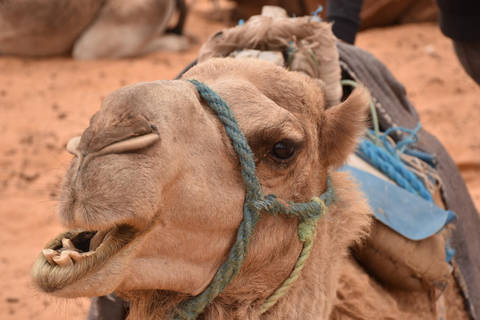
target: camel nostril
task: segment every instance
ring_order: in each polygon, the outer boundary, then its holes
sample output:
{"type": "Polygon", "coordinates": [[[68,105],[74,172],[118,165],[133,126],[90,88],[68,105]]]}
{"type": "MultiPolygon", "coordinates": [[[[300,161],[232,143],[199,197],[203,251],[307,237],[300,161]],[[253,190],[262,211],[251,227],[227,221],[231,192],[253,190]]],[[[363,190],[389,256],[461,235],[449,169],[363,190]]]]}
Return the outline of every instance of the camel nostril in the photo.
{"type": "Polygon", "coordinates": [[[78,148],[81,138],[82,137],[78,136],[73,138],[67,143],[66,149],[68,152],[74,155],[78,155],[79,153],[78,148]]]}
{"type": "Polygon", "coordinates": [[[117,153],[115,154],[135,151],[139,150],[144,149],[152,145],[160,139],[159,134],[155,133],[150,133],[145,135],[135,136],[125,140],[114,143],[104,148],[100,152],[100,154],[117,153]]]}

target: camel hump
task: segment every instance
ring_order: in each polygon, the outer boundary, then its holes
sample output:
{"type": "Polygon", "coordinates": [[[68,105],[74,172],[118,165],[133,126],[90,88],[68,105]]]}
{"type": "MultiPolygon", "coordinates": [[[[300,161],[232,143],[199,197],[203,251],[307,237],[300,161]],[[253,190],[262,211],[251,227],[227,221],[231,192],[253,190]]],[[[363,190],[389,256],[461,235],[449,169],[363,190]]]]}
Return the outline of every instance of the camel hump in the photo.
{"type": "Polygon", "coordinates": [[[0,54],[9,54],[31,56],[42,56],[60,54],[69,52],[78,36],[91,22],[103,4],[103,1],[91,0],[8,0],[0,2],[0,54]]]}

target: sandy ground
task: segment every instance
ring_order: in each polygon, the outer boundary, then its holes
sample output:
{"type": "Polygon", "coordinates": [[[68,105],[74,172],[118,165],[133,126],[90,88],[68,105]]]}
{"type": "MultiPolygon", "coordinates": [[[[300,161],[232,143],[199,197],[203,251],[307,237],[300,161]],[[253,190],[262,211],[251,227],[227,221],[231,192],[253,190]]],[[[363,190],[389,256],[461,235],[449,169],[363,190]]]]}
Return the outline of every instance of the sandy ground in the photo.
{"type": "MultiPolygon", "coordinates": [[[[137,82],[172,78],[196,57],[199,47],[198,43],[185,53],[157,53],[146,57],[116,61],[74,61],[68,58],[26,59],[7,57],[0,57],[0,248],[0,319],[85,319],[89,300],[61,301],[49,298],[36,292],[30,282],[30,267],[45,243],[62,230],[55,215],[55,207],[63,174],[71,157],[64,149],[70,138],[79,135],[87,126],[89,118],[97,111],[103,98],[117,88],[137,82]]],[[[406,86],[410,97],[420,112],[423,125],[443,142],[460,168],[478,208],[480,204],[480,89],[465,73],[456,59],[450,41],[441,34],[436,25],[422,24],[367,31],[358,36],[358,46],[369,50],[388,65],[392,71],[406,86]]],[[[202,42],[212,33],[226,24],[209,22],[194,12],[188,19],[187,29],[202,42]]]]}

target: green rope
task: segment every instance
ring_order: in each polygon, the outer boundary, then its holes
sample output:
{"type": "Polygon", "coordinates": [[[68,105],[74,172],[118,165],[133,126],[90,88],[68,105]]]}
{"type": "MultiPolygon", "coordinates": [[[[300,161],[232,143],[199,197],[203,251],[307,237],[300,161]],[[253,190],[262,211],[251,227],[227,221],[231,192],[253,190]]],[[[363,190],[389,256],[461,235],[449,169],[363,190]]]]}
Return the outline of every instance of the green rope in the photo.
{"type": "MultiPolygon", "coordinates": [[[[315,226],[321,216],[318,216],[307,221],[301,222],[298,227],[298,235],[301,242],[303,242],[303,247],[298,259],[292,271],[287,279],[282,284],[260,307],[260,314],[264,313],[277,303],[288,291],[293,284],[298,278],[310,254],[316,232],[315,226]]],[[[323,200],[319,197],[315,197],[310,200],[318,203],[323,208],[322,211],[326,213],[326,206],[323,200]]],[[[331,180],[329,178],[326,182],[331,184],[331,180]]]]}
{"type": "MultiPolygon", "coordinates": [[[[309,254],[315,233],[315,224],[326,211],[326,207],[335,201],[335,193],[329,175],[327,179],[327,184],[325,193],[309,202],[305,203],[280,202],[275,195],[270,194],[265,196],[256,175],[256,171],[253,154],[244,135],[241,131],[233,113],[224,100],[206,85],[195,80],[187,80],[195,85],[202,99],[207,102],[223,124],[235,150],[238,154],[241,167],[241,172],[246,190],[243,219],[238,230],[236,241],[231,249],[229,257],[218,270],[211,283],[202,293],[186,301],[178,308],[172,311],[171,318],[176,319],[188,320],[197,318],[199,314],[203,312],[206,306],[226,288],[240,271],[247,254],[247,248],[260,217],[261,212],[266,211],[272,214],[276,214],[299,218],[298,236],[304,244],[303,249],[291,275],[284,283],[282,291],[273,298],[269,298],[266,303],[275,304],[297,278],[309,254]]],[[[269,307],[262,307],[261,311],[265,312],[269,307]]]]}
{"type": "MultiPolygon", "coordinates": [[[[380,134],[379,123],[377,114],[375,106],[372,100],[370,100],[370,104],[369,104],[371,112],[373,126],[374,128],[374,136],[370,136],[370,138],[374,141],[375,145],[381,145],[379,136],[380,134]]],[[[358,83],[352,80],[349,80],[345,79],[340,82],[342,86],[349,86],[355,88],[358,86],[358,83]]],[[[370,135],[369,131],[366,135],[370,135]]]]}

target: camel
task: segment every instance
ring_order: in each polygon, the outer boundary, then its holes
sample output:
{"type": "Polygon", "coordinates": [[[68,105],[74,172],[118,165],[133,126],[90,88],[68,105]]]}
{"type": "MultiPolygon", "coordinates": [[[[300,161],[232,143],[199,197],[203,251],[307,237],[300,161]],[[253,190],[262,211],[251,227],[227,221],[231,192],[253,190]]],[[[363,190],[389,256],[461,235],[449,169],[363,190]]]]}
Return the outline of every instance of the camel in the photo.
{"type": "MultiPolygon", "coordinates": [[[[201,100],[194,86],[186,81],[160,81],[139,84],[124,88],[107,97],[100,112],[93,116],[90,126],[81,137],[70,142],[68,148],[76,155],[65,178],[59,211],[61,220],[67,228],[83,228],[61,236],[58,241],[68,237],[75,243],[75,237],[90,230],[98,231],[91,242],[104,241],[90,255],[70,266],[52,266],[42,254],[33,269],[36,286],[56,296],[71,297],[103,295],[113,291],[132,300],[131,318],[158,318],[180,301],[203,291],[227,256],[241,221],[245,192],[235,154],[218,119],[201,100]],[[157,305],[145,306],[155,295],[157,305]]],[[[360,89],[342,104],[326,111],[322,83],[257,60],[236,61],[219,59],[200,65],[185,75],[185,79],[196,79],[209,85],[230,105],[255,154],[258,174],[266,193],[275,193],[283,200],[306,201],[324,191],[327,169],[340,166],[364,130],[368,95],[360,89]],[[282,90],[272,90],[278,82],[283,82],[282,90]]],[[[352,181],[345,174],[331,173],[339,201],[318,226],[315,247],[297,284],[269,315],[272,319],[294,311],[298,315],[327,317],[331,310],[341,263],[350,245],[366,234],[370,220],[370,210],[352,181]],[[302,305],[291,304],[293,296],[302,301],[302,305]]],[[[257,317],[257,307],[287,276],[299,253],[300,245],[296,232],[298,221],[265,214],[260,221],[241,272],[226,290],[205,312],[211,320],[229,316],[245,319],[257,317]]]]}
{"type": "MultiPolygon", "coordinates": [[[[324,82],[277,66],[270,62],[253,59],[212,58],[190,69],[180,80],[140,83],[121,88],[107,97],[81,137],[72,138],[66,149],[75,155],[65,176],[58,212],[61,222],[69,230],[48,243],[31,270],[34,284],[42,291],[57,297],[72,298],[105,295],[113,292],[131,302],[129,319],[169,319],[176,310],[206,289],[222,264],[228,258],[242,220],[246,189],[240,171],[239,158],[220,120],[189,80],[198,80],[216,92],[231,108],[252,150],[258,177],[265,194],[276,194],[280,201],[305,202],[324,193],[329,180],[334,185],[335,199],[315,226],[315,236],[311,252],[298,278],[281,299],[264,313],[260,313],[261,306],[289,276],[303,247],[297,234],[299,219],[262,212],[248,248],[244,263],[236,277],[198,316],[205,319],[433,319],[434,313],[428,292],[406,292],[385,287],[363,269],[351,253],[350,248],[363,243],[372,223],[371,211],[357,184],[347,173],[336,171],[345,161],[366,129],[369,95],[361,85],[341,104],[333,106],[326,103],[324,82]]],[[[453,284],[446,289],[446,312],[449,319],[469,319],[457,289],[453,284]]]]}
{"type": "MultiPolygon", "coordinates": [[[[371,28],[389,26],[388,25],[428,22],[438,22],[438,9],[434,0],[403,1],[391,0],[384,0],[380,1],[372,0],[364,0],[360,16],[361,20],[361,24],[360,28],[363,30],[371,28]]],[[[328,7],[328,0],[303,0],[297,1],[275,0],[265,1],[235,0],[236,7],[232,10],[232,20],[247,19],[254,15],[260,14],[263,6],[269,5],[278,6],[284,8],[289,15],[303,16],[312,14],[320,5],[324,8],[328,7]]],[[[325,11],[319,14],[325,19],[326,18],[325,11]]]]}
{"type": "Polygon", "coordinates": [[[188,40],[182,35],[186,12],[185,3],[181,0],[144,0],[140,1],[110,0],[99,1],[91,0],[57,1],[27,0],[8,0],[0,2],[0,55],[16,55],[37,57],[66,54],[71,53],[74,58],[79,59],[121,58],[145,54],[158,50],[184,50],[188,48],[188,40]],[[174,13],[177,6],[180,11],[178,23],[173,29],[168,29],[168,24],[174,13]]]}

